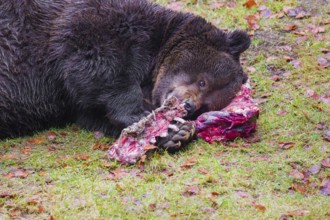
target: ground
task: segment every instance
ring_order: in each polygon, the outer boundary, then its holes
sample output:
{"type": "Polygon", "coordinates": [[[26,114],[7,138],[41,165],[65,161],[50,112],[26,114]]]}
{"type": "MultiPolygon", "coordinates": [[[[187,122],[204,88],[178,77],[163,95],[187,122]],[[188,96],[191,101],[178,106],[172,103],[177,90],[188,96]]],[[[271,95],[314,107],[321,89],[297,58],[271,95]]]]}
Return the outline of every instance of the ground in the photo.
{"type": "Polygon", "coordinates": [[[39,133],[32,137],[12,139],[0,142],[0,219],[18,218],[23,219],[138,219],[275,219],[284,218],[325,219],[330,218],[330,143],[330,107],[330,72],[329,61],[330,39],[330,3],[324,0],[308,1],[266,1],[256,0],[257,6],[253,6],[254,0],[243,6],[246,1],[193,1],[175,1],[159,0],[158,2],[174,9],[193,12],[206,18],[222,29],[233,29],[238,28],[246,30],[252,35],[252,46],[243,56],[242,63],[251,80],[255,98],[260,104],[261,112],[256,133],[248,139],[240,139],[224,144],[209,144],[200,140],[194,142],[175,155],[162,152],[151,153],[145,161],[133,166],[122,166],[107,159],[105,149],[113,139],[101,135],[80,130],[74,125],[61,129],[53,129],[39,133]]]}

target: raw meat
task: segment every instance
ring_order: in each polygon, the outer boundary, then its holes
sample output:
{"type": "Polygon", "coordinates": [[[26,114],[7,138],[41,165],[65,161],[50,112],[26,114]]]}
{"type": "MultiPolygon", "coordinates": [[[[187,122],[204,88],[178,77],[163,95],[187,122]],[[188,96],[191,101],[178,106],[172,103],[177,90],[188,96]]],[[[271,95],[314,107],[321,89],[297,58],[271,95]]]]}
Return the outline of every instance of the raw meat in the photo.
{"type": "Polygon", "coordinates": [[[245,137],[247,136],[256,129],[256,120],[259,114],[259,109],[257,103],[254,102],[252,98],[251,89],[248,82],[245,84],[243,84],[241,90],[229,105],[220,111],[207,112],[199,116],[196,121],[196,130],[198,138],[203,138],[206,142],[212,143],[215,141],[223,141],[232,140],[238,137],[245,137]]]}
{"type": "MultiPolygon", "coordinates": [[[[171,99],[166,100],[163,106],[157,109],[145,118],[123,130],[119,138],[111,147],[108,154],[109,158],[114,159],[123,164],[130,164],[134,163],[149,150],[155,149],[156,137],[165,137],[168,133],[168,128],[171,122],[177,117],[181,118],[186,115],[186,111],[184,108],[184,104],[180,103],[175,97],[169,98],[171,99]]],[[[258,106],[253,100],[249,83],[243,84],[241,90],[229,105],[220,111],[207,112],[199,116],[195,122],[191,121],[190,123],[196,123],[196,128],[197,136],[212,144],[215,141],[223,141],[232,140],[238,137],[243,137],[247,136],[256,129],[256,120],[259,114],[259,110],[258,106]]]]}
{"type": "Polygon", "coordinates": [[[184,104],[180,103],[177,98],[171,97],[170,99],[166,100],[163,106],[154,110],[151,114],[123,130],[119,138],[111,147],[108,153],[109,159],[115,159],[119,162],[123,164],[130,164],[134,163],[149,150],[157,148],[155,145],[156,141],[156,137],[166,137],[170,123],[176,117],[181,118],[185,116],[187,112],[184,108],[184,104]]]}

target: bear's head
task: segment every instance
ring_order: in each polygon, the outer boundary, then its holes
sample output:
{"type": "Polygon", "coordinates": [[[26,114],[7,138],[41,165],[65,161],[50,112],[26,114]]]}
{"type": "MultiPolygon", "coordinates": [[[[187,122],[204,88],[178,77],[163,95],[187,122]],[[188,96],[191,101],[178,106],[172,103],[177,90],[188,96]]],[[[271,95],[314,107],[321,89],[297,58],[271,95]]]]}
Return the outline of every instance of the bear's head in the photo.
{"type": "Polygon", "coordinates": [[[158,106],[162,104],[164,100],[172,96],[175,96],[186,103],[186,108],[190,116],[195,117],[200,114],[207,111],[220,110],[230,103],[240,89],[242,84],[246,82],[247,78],[243,71],[239,61],[240,54],[246,50],[250,44],[250,39],[246,32],[240,31],[235,31],[226,33],[208,24],[207,28],[198,33],[198,24],[189,29],[195,33],[187,36],[181,33],[179,37],[171,41],[163,58],[157,69],[152,97],[154,106],[158,106]]]}

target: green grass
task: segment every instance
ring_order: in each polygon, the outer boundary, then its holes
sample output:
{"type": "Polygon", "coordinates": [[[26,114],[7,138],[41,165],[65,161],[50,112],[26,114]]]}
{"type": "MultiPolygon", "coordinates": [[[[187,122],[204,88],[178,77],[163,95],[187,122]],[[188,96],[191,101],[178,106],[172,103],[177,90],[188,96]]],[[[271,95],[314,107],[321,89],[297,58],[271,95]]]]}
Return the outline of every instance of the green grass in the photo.
{"type": "MultiPolygon", "coordinates": [[[[329,219],[330,203],[329,197],[320,194],[319,189],[323,180],[330,177],[330,169],[323,168],[316,174],[310,174],[308,180],[296,179],[288,174],[293,168],[305,173],[313,165],[321,166],[320,162],[330,155],[330,145],[322,136],[326,126],[330,127],[329,104],[305,96],[306,90],[311,89],[321,96],[330,90],[330,69],[318,68],[317,58],[322,55],[321,48],[330,48],[329,24],[322,25],[321,20],[330,19],[328,6],[312,1],[267,1],[266,5],[274,14],[282,11],[284,6],[297,6],[301,4],[312,11],[312,17],[298,20],[284,16],[281,20],[275,17],[260,20],[260,29],[255,32],[251,48],[241,57],[245,62],[244,67],[249,74],[254,90],[254,97],[263,101],[260,105],[261,112],[257,131],[254,135],[261,140],[250,144],[240,138],[227,145],[219,144],[208,144],[201,140],[193,142],[185,149],[175,154],[160,152],[149,155],[144,165],[122,166],[107,159],[105,151],[92,149],[97,142],[106,143],[114,140],[105,136],[98,141],[92,133],[68,127],[63,129],[50,129],[59,135],[52,141],[42,138],[39,143],[31,143],[31,137],[6,140],[0,143],[0,219],[22,218],[29,219],[49,219],[51,215],[56,219],[251,219],[279,219],[282,215],[294,210],[309,210],[310,214],[294,218],[311,219],[329,219]],[[294,23],[302,30],[307,29],[309,25],[323,26],[327,32],[320,33],[321,39],[310,33],[300,44],[296,42],[299,37],[291,32],[283,31],[284,25],[294,23]],[[34,172],[25,178],[9,178],[4,175],[24,168],[34,172]],[[301,68],[297,69],[283,59],[284,54],[301,61],[301,68]],[[196,157],[196,164],[189,169],[184,169],[180,166],[192,157],[196,157]],[[279,148],[279,142],[294,142],[294,148],[284,150],[279,148]],[[278,46],[290,45],[293,51],[281,51],[278,46]],[[252,65],[257,71],[251,73],[246,69],[252,65]],[[253,203],[266,207],[264,211],[259,210],[253,203]],[[117,173],[117,179],[113,179],[111,172],[117,173]],[[279,81],[272,80],[274,75],[280,77],[279,81]],[[32,149],[26,150],[27,145],[32,149]]],[[[239,0],[236,7],[211,10],[207,3],[193,4],[193,1],[184,1],[183,11],[189,11],[202,16],[222,29],[249,29],[244,16],[258,12],[256,8],[249,10],[242,6],[244,1],[239,0]]],[[[47,137],[48,130],[37,134],[32,139],[47,137]]],[[[168,0],[158,0],[162,4],[169,4],[168,0]]],[[[211,4],[216,1],[207,1],[211,4]]]]}

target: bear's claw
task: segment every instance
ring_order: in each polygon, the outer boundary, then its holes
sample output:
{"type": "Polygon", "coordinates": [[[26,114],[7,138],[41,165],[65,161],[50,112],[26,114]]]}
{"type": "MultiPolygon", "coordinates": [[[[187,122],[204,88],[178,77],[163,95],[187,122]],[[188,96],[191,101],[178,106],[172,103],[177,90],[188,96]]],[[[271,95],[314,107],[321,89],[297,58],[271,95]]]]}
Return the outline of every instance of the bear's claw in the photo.
{"type": "Polygon", "coordinates": [[[166,137],[157,137],[157,141],[156,144],[161,147],[165,148],[168,150],[176,150],[188,142],[194,137],[195,133],[195,123],[193,122],[183,120],[185,119],[179,118],[174,118],[174,119],[168,129],[168,133],[166,137]]]}

